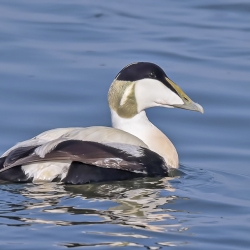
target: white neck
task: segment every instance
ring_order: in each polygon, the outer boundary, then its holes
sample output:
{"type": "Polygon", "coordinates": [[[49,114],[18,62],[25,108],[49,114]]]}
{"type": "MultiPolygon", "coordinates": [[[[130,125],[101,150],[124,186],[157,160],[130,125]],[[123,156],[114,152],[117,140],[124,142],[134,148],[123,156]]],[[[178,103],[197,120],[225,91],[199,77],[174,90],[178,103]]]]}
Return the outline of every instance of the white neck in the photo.
{"type": "Polygon", "coordinates": [[[141,139],[144,143],[148,145],[149,149],[161,155],[169,166],[174,168],[178,168],[178,155],[176,150],[174,146],[170,140],[156,127],[149,121],[146,115],[145,111],[142,111],[133,117],[131,118],[123,118],[119,116],[116,112],[111,109],[112,123],[113,127],[127,132],[141,139]]]}

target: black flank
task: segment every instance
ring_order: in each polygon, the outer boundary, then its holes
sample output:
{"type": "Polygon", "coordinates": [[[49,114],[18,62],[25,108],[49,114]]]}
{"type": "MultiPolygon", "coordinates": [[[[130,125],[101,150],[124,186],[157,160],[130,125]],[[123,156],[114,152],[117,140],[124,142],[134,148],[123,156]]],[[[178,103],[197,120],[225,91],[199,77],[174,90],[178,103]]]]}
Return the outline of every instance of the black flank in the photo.
{"type": "Polygon", "coordinates": [[[146,176],[140,173],[135,173],[118,169],[107,168],[103,168],[78,162],[72,162],[68,173],[64,180],[62,180],[63,183],[68,184],[84,184],[98,182],[105,182],[131,179],[146,176]]]}

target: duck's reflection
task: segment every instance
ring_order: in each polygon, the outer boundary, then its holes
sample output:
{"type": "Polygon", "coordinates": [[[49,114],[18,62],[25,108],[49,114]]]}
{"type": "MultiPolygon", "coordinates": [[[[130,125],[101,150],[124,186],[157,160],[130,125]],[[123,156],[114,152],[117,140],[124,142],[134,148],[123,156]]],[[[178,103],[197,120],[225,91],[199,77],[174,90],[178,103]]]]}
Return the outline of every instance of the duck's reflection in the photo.
{"type": "MultiPolygon", "coordinates": [[[[144,178],[140,179],[118,182],[93,184],[78,186],[66,186],[54,183],[28,184],[23,186],[19,184],[19,192],[25,199],[19,202],[19,210],[25,211],[22,216],[9,216],[9,219],[14,219],[27,224],[37,223],[61,225],[91,224],[108,223],[126,225],[148,229],[152,231],[164,231],[168,226],[167,220],[172,221],[175,219],[165,207],[167,203],[173,203],[177,198],[174,194],[175,189],[169,183],[170,178],[163,178],[159,179],[153,178],[144,178]],[[91,220],[91,216],[99,216],[99,220],[91,220]],[[100,202],[105,202],[104,207],[100,202]]],[[[10,204],[9,213],[13,209],[17,210],[17,203],[10,204]]],[[[178,224],[174,225],[171,221],[171,226],[179,226],[178,224]]],[[[11,190],[9,187],[9,192],[16,190],[11,190]]]]}
{"type": "Polygon", "coordinates": [[[101,214],[110,222],[125,225],[129,225],[133,227],[138,227],[148,229],[155,231],[160,231],[164,230],[162,226],[151,225],[148,223],[166,220],[168,218],[173,220],[173,217],[167,213],[160,206],[173,201],[177,198],[173,195],[174,189],[169,183],[170,178],[156,179],[145,178],[145,179],[132,180],[130,181],[99,185],[88,185],[88,187],[80,186],[68,186],[65,188],[75,194],[77,193],[82,195],[89,199],[99,196],[99,200],[104,199],[109,199],[116,203],[101,214]],[[160,194],[163,190],[167,192],[169,196],[163,196],[160,194]]]}

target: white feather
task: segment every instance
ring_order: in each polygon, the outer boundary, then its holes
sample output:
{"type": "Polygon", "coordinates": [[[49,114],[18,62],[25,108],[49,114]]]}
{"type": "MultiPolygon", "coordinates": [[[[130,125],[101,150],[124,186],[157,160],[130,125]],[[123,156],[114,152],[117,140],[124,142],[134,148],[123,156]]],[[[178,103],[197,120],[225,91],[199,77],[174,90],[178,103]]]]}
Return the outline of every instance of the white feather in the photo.
{"type": "Polygon", "coordinates": [[[153,79],[144,79],[137,81],[135,87],[135,93],[137,104],[137,108],[139,113],[147,108],[158,106],[169,107],[174,104],[180,104],[178,105],[184,104],[184,103],[180,97],[175,93],[164,85],[164,84],[157,80],[153,79]]]}
{"type": "Polygon", "coordinates": [[[4,157],[8,155],[11,151],[20,147],[24,147],[41,145],[52,140],[58,139],[58,138],[66,133],[69,133],[74,130],[80,128],[56,128],[58,129],[54,129],[46,131],[28,140],[23,141],[18,143],[6,151],[1,157],[4,157]]]}
{"type": "Polygon", "coordinates": [[[58,139],[45,143],[39,147],[35,149],[35,154],[41,157],[42,158],[44,158],[46,154],[50,153],[58,144],[64,141],[66,141],[66,139],[58,139]]]}
{"type": "Polygon", "coordinates": [[[42,181],[49,182],[58,177],[58,178],[62,179],[65,178],[68,172],[71,161],[62,161],[58,162],[45,162],[35,163],[29,164],[22,166],[22,169],[26,175],[30,178],[33,178],[33,182],[42,181]]]}

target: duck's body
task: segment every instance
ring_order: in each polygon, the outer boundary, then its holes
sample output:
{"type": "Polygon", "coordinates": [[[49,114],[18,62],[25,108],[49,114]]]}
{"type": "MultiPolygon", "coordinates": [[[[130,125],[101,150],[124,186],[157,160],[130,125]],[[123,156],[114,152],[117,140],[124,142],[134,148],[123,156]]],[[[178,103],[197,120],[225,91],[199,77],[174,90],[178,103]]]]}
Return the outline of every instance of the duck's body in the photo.
{"type": "Polygon", "coordinates": [[[59,181],[68,184],[81,184],[93,182],[120,180],[128,179],[145,176],[159,176],[167,175],[168,169],[164,161],[159,155],[148,149],[148,146],[138,138],[124,131],[118,129],[106,127],[89,127],[85,128],[60,128],[47,131],[29,140],[19,143],[7,151],[3,154],[0,163],[2,166],[0,177],[2,181],[23,182],[59,181]]]}
{"type": "Polygon", "coordinates": [[[71,128],[60,128],[47,131],[29,140],[17,144],[5,152],[0,159],[0,180],[4,181],[19,182],[56,181],[73,184],[80,184],[103,181],[121,180],[144,176],[167,176],[169,167],[178,168],[178,154],[172,142],[157,128],[148,120],[144,109],[155,106],[172,107],[178,107],[203,112],[203,108],[190,100],[166,75],[163,70],[153,63],[136,63],[127,66],[118,74],[110,88],[108,96],[113,128],[105,127],[71,128]]]}

